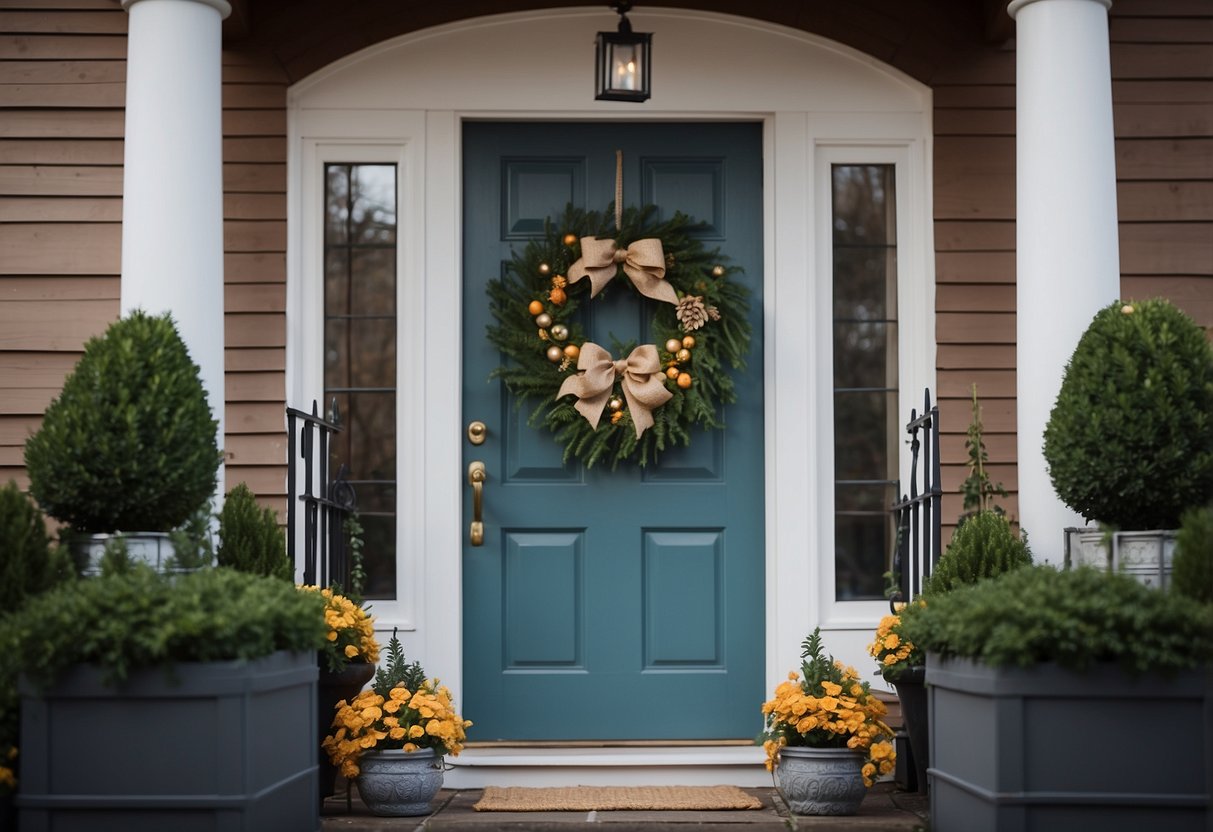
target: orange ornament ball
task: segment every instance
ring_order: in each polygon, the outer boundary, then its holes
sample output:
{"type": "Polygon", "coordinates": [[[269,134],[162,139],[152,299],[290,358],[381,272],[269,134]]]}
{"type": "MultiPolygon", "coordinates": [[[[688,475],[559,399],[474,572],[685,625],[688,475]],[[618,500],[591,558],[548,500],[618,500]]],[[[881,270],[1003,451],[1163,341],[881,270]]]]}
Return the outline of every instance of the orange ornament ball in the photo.
{"type": "Polygon", "coordinates": [[[682,340],[681,344],[683,348],[690,349],[694,348],[696,344],[696,340],[693,336],[687,335],[682,340]]]}
{"type": "Polygon", "coordinates": [[[677,378],[677,386],[682,389],[687,389],[691,387],[692,383],[692,376],[688,373],[680,373],[677,378]]]}
{"type": "Polygon", "coordinates": [[[579,347],[574,344],[569,344],[564,347],[564,355],[569,358],[575,360],[579,357],[580,351],[579,347]]]}
{"type": "Polygon", "coordinates": [[[528,312],[533,316],[541,314],[545,308],[540,300],[533,300],[528,307],[528,312]]]}
{"type": "Polygon", "coordinates": [[[549,300],[556,305],[562,305],[566,302],[567,298],[566,292],[562,288],[556,287],[558,288],[553,288],[549,294],[549,300]]]}
{"type": "Polygon", "coordinates": [[[666,374],[669,379],[673,380],[677,380],[678,376],[681,374],[677,367],[670,366],[666,371],[666,374]]]}
{"type": "Polygon", "coordinates": [[[566,233],[563,238],[563,241],[566,246],[570,246],[574,245],[577,241],[577,236],[571,233],[566,233]]]}

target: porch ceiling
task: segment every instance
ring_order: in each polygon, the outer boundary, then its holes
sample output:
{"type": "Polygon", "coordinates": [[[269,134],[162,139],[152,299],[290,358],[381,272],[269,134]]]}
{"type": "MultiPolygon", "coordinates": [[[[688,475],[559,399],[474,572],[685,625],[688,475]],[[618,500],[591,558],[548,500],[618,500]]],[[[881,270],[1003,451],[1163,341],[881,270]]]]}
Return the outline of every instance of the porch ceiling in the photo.
{"type": "MultiPolygon", "coordinates": [[[[956,65],[957,58],[1003,44],[1013,33],[1013,24],[1005,12],[1006,0],[934,0],[928,3],[907,3],[903,0],[807,0],[800,2],[777,0],[662,0],[652,5],[740,15],[801,30],[838,41],[876,58],[929,85],[942,68],[956,65]]],[[[233,12],[224,25],[225,45],[271,55],[292,83],[347,55],[384,40],[429,27],[499,13],[581,6],[602,7],[604,30],[613,26],[614,16],[604,0],[433,0],[427,3],[396,0],[364,0],[355,4],[318,0],[232,0],[233,12]]]]}

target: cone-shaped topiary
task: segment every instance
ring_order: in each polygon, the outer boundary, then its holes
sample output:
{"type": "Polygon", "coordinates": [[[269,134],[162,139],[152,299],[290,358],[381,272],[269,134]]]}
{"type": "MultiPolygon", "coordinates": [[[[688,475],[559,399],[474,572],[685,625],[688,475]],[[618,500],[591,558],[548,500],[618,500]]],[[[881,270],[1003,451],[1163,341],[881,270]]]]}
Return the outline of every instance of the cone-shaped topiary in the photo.
{"type": "Polygon", "coordinates": [[[1183,515],[1176,541],[1171,588],[1176,592],[1208,604],[1213,604],[1213,505],[1201,508],[1190,509],[1183,515]]]}
{"type": "Polygon", "coordinates": [[[169,315],[152,316],[137,310],[85,344],[85,353],[46,412],[40,430],[26,442],[25,455],[31,493],[47,513],[83,532],[168,532],[181,524],[213,495],[220,456],[216,441],[216,428],[198,372],[169,315]]]}
{"type": "Polygon", "coordinates": [[[1185,508],[1206,503],[1213,497],[1213,349],[1200,327],[1166,300],[1156,299],[1142,302],[1114,303],[1099,312],[1081,338],[1065,370],[1062,385],[1044,433],[1044,452],[1053,485],[1064,503],[1087,518],[1125,530],[1175,529],[1185,508]]]}
{"type": "Polygon", "coordinates": [[[44,592],[73,574],[72,565],[66,554],[51,546],[42,513],[14,482],[0,489],[0,610],[8,611],[18,608],[28,596],[44,592]]]}
{"type": "Polygon", "coordinates": [[[1006,517],[993,511],[980,511],[962,522],[955,532],[951,541],[924,586],[923,595],[930,596],[949,591],[959,586],[975,583],[983,579],[997,576],[1031,564],[1032,558],[1026,539],[1016,535],[1006,517]]]}
{"type": "Polygon", "coordinates": [[[293,580],[293,569],[286,555],[284,531],[279,527],[276,513],[271,509],[261,507],[246,484],[240,483],[227,494],[223,508],[219,514],[219,544],[216,555],[218,564],[253,574],[277,577],[287,580],[293,580]]]}

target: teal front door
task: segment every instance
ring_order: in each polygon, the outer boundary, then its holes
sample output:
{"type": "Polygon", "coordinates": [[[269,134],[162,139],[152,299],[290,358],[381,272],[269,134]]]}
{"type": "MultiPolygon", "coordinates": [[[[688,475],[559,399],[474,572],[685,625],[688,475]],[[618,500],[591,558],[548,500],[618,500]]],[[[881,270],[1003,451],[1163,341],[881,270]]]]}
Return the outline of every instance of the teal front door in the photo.
{"type": "MultiPolygon", "coordinates": [[[[701,740],[751,738],[759,731],[764,677],[764,553],[761,125],[754,123],[468,123],[464,126],[462,385],[464,427],[477,420],[488,426],[482,445],[464,439],[464,471],[474,460],[485,464],[483,545],[469,545],[473,491],[465,485],[463,575],[464,714],[475,722],[472,740],[701,740]],[[725,430],[703,432],[645,468],[565,465],[550,432],[526,425],[529,405],[517,410],[502,384],[487,378],[503,359],[484,337],[490,318],[485,282],[501,273],[513,250],[544,231],[544,219],[559,216],[567,204],[604,212],[615,196],[616,150],[622,150],[624,204],[656,204],[665,218],[680,210],[707,224],[701,238],[746,270],[739,279],[751,290],[751,349],[745,370],[735,373],[738,401],[724,409],[725,430]]],[[[598,343],[650,341],[647,319],[633,292],[612,292],[596,301],[589,337],[598,343]]]]}

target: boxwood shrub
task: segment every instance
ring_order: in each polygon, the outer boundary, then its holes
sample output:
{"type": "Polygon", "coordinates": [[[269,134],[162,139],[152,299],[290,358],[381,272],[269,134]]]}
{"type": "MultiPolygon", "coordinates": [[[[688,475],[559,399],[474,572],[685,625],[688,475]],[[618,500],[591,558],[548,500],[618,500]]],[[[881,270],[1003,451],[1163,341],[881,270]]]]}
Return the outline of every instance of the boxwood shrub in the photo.
{"type": "Polygon", "coordinates": [[[1176,548],[1173,561],[1172,590],[1207,604],[1213,604],[1213,506],[1189,509],[1181,519],[1181,524],[1176,540],[1176,548]]]}
{"type": "Polygon", "coordinates": [[[284,530],[279,526],[276,511],[260,506],[252,492],[245,483],[240,483],[227,494],[223,507],[218,516],[219,521],[217,558],[218,564],[254,574],[274,576],[286,580],[293,580],[293,568],[287,557],[284,530]]]}
{"type": "Polygon", "coordinates": [[[178,663],[261,658],[279,650],[314,653],[326,639],[325,602],[319,593],[302,592],[289,582],[218,567],[178,575],[164,575],[143,564],[130,564],[127,568],[61,587],[30,599],[19,614],[7,616],[0,625],[0,650],[4,651],[3,663],[15,666],[36,685],[50,685],[66,668],[83,663],[99,666],[108,683],[121,683],[136,668],[171,667],[178,663]]]}
{"type": "Polygon", "coordinates": [[[1063,501],[1086,518],[1124,530],[1175,529],[1185,508],[1206,504],[1213,498],[1213,348],[1200,327],[1168,301],[1157,299],[1141,302],[1115,303],[1099,311],[1081,338],[1067,366],[1060,391],[1045,430],[1043,449],[1054,487],[1063,501]]]}
{"type": "Polygon", "coordinates": [[[217,421],[213,419],[199,373],[169,315],[155,316],[135,311],[86,343],[84,354],[47,410],[40,428],[25,444],[25,458],[31,493],[46,512],[81,532],[169,532],[184,522],[214,494],[220,457],[216,439],[217,421]]]}
{"type": "Polygon", "coordinates": [[[928,599],[926,605],[911,605],[902,612],[902,636],[929,653],[971,659],[991,667],[1026,666],[1049,662],[1078,671],[1100,663],[1117,662],[1132,673],[1169,672],[1199,667],[1213,661],[1213,607],[1180,595],[1147,587],[1128,576],[1086,567],[1065,571],[1044,565],[1023,568],[928,599]]]}

